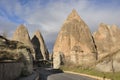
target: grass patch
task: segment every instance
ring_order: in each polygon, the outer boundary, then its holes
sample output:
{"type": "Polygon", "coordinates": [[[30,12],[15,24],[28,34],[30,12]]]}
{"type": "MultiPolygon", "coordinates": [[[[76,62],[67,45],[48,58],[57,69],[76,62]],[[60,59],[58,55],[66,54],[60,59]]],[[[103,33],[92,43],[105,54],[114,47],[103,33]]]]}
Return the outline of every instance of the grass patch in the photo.
{"type": "Polygon", "coordinates": [[[108,78],[112,80],[120,80],[120,72],[111,73],[109,72],[101,72],[93,69],[85,68],[87,69],[79,67],[76,67],[72,68],[74,67],[61,66],[61,69],[66,71],[70,71],[80,73],[82,73],[95,76],[106,78],[108,78]]]}

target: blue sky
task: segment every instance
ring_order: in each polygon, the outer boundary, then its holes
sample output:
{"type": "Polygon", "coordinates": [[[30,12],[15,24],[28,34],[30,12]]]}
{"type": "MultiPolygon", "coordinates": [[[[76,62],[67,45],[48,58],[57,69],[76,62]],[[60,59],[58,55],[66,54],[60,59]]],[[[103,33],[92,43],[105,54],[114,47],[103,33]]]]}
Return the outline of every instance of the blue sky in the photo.
{"type": "Polygon", "coordinates": [[[52,51],[53,46],[56,39],[56,37],[63,23],[67,17],[70,12],[71,12],[73,8],[76,9],[81,18],[84,20],[89,27],[92,33],[98,29],[100,23],[103,23],[111,25],[114,24],[120,26],[120,0],[0,0],[0,33],[2,33],[5,31],[7,31],[9,33],[9,37],[13,37],[12,36],[15,30],[20,24],[24,24],[27,28],[32,39],[34,33],[36,30],[40,30],[44,38],[46,43],[49,50],[50,51],[52,51]]]}

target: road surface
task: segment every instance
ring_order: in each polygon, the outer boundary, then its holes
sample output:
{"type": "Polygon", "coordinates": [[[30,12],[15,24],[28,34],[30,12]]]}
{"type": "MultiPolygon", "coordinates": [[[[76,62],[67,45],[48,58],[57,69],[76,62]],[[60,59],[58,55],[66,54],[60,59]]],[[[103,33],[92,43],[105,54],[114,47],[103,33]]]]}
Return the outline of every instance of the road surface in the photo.
{"type": "Polygon", "coordinates": [[[40,80],[95,80],[97,79],[90,78],[88,77],[75,74],[67,73],[62,72],[62,70],[55,70],[47,68],[43,68],[39,69],[40,76],[40,80]]]}
{"type": "Polygon", "coordinates": [[[87,77],[74,74],[66,73],[59,73],[57,74],[53,74],[48,76],[47,79],[48,80],[97,80],[95,79],[94,79],[87,77]]]}

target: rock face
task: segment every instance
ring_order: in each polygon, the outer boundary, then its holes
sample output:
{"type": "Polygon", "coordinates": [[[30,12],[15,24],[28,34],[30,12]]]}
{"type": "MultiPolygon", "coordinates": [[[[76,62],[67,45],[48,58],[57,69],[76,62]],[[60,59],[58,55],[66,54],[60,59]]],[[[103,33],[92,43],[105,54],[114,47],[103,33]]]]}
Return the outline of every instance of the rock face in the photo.
{"type": "Polygon", "coordinates": [[[115,25],[110,26],[105,24],[101,23],[97,32],[96,31],[93,35],[95,42],[95,43],[97,47],[98,55],[98,59],[100,59],[108,54],[114,52],[112,51],[118,50],[120,46],[120,41],[119,43],[120,39],[120,34],[119,36],[120,32],[120,29],[115,25]]]}
{"type": "Polygon", "coordinates": [[[46,46],[43,38],[40,32],[38,31],[37,31],[32,39],[32,41],[36,54],[36,58],[37,60],[41,59],[48,60],[49,58],[49,53],[46,46]]]}
{"type": "Polygon", "coordinates": [[[67,19],[64,23],[60,32],[59,33],[53,49],[53,51],[54,55],[53,53],[54,59],[58,53],[63,53],[65,58],[66,64],[67,62],[68,61],[76,64],[83,65],[88,65],[94,63],[96,59],[96,54],[97,54],[93,39],[90,31],[87,25],[86,24],[80,17],[74,9],[70,14],[67,19]]]}
{"type": "MultiPolygon", "coordinates": [[[[31,56],[32,51],[31,48],[20,42],[16,41],[12,41],[8,40],[1,36],[0,37],[0,62],[8,62],[9,63],[10,64],[7,64],[5,65],[8,65],[4,67],[8,68],[6,67],[13,64],[11,64],[9,62],[17,62],[16,63],[16,66],[15,63],[14,64],[15,66],[13,67],[16,68],[11,70],[13,70],[13,73],[15,69],[15,71],[18,70],[18,73],[22,73],[24,75],[28,75],[32,73],[33,71],[33,65],[32,54],[31,56]],[[17,65],[19,63],[23,63],[21,65],[23,64],[23,66],[20,66],[17,65]],[[22,69],[17,69],[17,68],[21,68],[22,69]]],[[[6,72],[5,72],[3,73],[8,73],[6,72]]]]}
{"type": "Polygon", "coordinates": [[[115,25],[110,26],[102,23],[99,28],[98,31],[93,34],[96,46],[97,46],[98,56],[98,60],[101,61],[101,60],[103,61],[98,64],[97,65],[97,69],[104,71],[109,72],[113,70],[112,68],[114,68],[115,71],[120,71],[120,68],[117,67],[120,66],[120,61],[119,63],[120,58],[119,57],[120,53],[119,48],[120,50],[120,41],[119,43],[120,39],[120,34],[119,36],[120,32],[120,29],[115,25]],[[104,70],[101,69],[106,66],[106,68],[104,68],[104,70]]]}
{"type": "Polygon", "coordinates": [[[96,64],[96,69],[100,71],[107,72],[119,72],[120,70],[120,49],[119,49],[115,51],[112,51],[112,53],[110,53],[102,58],[102,59],[99,60],[97,66],[96,64]]]}
{"type": "Polygon", "coordinates": [[[33,52],[32,53],[34,60],[35,58],[35,52],[32,44],[30,38],[28,31],[25,27],[25,26],[21,24],[16,30],[13,35],[13,40],[21,42],[28,46],[30,46],[33,52]]]}
{"type": "Polygon", "coordinates": [[[59,53],[54,56],[56,57],[53,57],[54,61],[53,68],[55,69],[59,69],[61,64],[61,55],[59,53]]]}

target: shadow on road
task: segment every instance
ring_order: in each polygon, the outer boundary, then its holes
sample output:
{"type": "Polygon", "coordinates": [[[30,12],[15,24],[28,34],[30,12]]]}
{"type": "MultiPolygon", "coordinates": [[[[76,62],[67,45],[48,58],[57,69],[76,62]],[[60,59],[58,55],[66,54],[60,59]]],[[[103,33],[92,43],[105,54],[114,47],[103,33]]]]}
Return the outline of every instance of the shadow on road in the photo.
{"type": "Polygon", "coordinates": [[[47,80],[48,76],[55,74],[63,73],[64,72],[60,69],[56,69],[46,68],[42,68],[39,70],[40,80],[47,80]]]}

